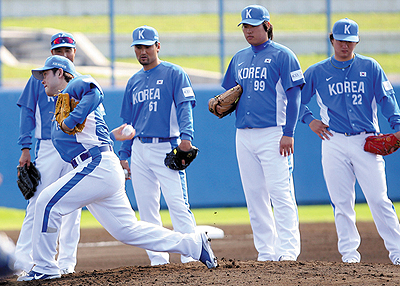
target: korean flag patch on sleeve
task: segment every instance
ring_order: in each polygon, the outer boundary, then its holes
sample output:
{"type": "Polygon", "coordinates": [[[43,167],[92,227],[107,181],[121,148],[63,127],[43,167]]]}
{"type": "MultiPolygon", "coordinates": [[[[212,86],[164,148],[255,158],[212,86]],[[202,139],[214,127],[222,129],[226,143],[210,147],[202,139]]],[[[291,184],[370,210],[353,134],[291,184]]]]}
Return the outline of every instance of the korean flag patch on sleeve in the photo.
{"type": "Polygon", "coordinates": [[[185,97],[193,97],[195,96],[193,91],[192,87],[184,87],[186,88],[182,88],[182,91],[185,97]]]}

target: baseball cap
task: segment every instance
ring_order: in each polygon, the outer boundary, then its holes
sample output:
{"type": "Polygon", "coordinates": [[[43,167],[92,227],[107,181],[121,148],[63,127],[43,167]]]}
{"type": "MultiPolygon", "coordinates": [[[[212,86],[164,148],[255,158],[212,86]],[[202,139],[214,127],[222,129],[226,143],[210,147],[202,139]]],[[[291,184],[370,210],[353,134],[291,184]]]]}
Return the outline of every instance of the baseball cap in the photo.
{"type": "Polygon", "coordinates": [[[242,16],[242,20],[238,25],[238,26],[242,24],[248,24],[253,26],[257,26],[261,24],[265,21],[269,21],[270,20],[270,16],[268,11],[265,7],[258,5],[249,5],[242,10],[241,15],[242,16]]]}
{"type": "Polygon", "coordinates": [[[68,47],[75,48],[76,46],[75,40],[72,34],[63,32],[61,32],[54,34],[51,38],[51,50],[52,50],[59,47],[68,47]]]}
{"type": "Polygon", "coordinates": [[[339,41],[358,42],[359,42],[359,31],[358,24],[354,21],[347,18],[343,18],[345,19],[338,20],[334,25],[332,30],[333,38],[339,41]]]}
{"type": "Polygon", "coordinates": [[[32,70],[32,74],[35,78],[39,80],[43,80],[44,79],[43,75],[43,71],[49,70],[55,68],[61,68],[66,72],[72,74],[75,78],[76,74],[77,76],[74,64],[67,58],[62,56],[55,55],[47,58],[43,67],[35,69],[32,70]]]}
{"type": "Polygon", "coordinates": [[[131,47],[135,45],[143,45],[150,46],[159,41],[159,39],[158,32],[152,27],[148,26],[144,25],[146,26],[142,26],[135,29],[132,34],[133,40],[131,47]]]}

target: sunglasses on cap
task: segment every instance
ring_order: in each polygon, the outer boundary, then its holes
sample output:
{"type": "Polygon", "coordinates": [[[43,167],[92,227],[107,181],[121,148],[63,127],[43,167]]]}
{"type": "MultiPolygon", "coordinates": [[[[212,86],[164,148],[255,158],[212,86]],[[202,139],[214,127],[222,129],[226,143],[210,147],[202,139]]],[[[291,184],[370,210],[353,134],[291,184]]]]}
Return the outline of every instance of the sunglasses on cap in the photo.
{"type": "Polygon", "coordinates": [[[72,38],[68,37],[59,37],[55,39],[51,42],[51,45],[55,45],[63,43],[75,44],[75,42],[72,38]]]}

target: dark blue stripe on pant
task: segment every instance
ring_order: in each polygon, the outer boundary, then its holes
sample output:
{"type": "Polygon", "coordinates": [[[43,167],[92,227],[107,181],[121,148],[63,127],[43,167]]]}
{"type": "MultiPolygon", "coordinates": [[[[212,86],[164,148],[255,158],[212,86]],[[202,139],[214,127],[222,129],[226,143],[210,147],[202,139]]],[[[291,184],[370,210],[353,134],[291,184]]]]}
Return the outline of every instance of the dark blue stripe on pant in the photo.
{"type": "Polygon", "coordinates": [[[84,177],[92,172],[99,164],[102,157],[100,152],[97,157],[92,157],[92,162],[89,163],[87,167],[86,167],[80,172],[76,173],[74,177],[73,177],[54,195],[46,206],[44,215],[42,228],[42,232],[47,232],[49,216],[50,212],[53,207],[66,193],[80,182],[84,177]]]}

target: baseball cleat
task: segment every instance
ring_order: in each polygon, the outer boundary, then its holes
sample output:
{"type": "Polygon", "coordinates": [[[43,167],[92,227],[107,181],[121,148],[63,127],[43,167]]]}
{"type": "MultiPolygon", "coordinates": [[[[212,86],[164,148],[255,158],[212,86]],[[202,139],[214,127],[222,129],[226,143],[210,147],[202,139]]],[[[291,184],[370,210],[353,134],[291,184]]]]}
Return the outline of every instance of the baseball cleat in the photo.
{"type": "Polygon", "coordinates": [[[210,240],[206,234],[207,233],[201,233],[202,243],[202,249],[201,254],[199,260],[206,265],[209,269],[214,268],[218,266],[216,257],[215,257],[210,244],[210,240]]]}
{"type": "Polygon", "coordinates": [[[358,259],[354,258],[350,258],[343,261],[345,263],[359,263],[360,261],[358,259]]]}
{"type": "Polygon", "coordinates": [[[283,255],[277,260],[280,261],[296,261],[296,258],[292,256],[288,255],[283,255]]]}
{"type": "Polygon", "coordinates": [[[75,273],[74,269],[72,268],[64,268],[66,269],[61,269],[60,271],[62,275],[70,274],[75,273]]]}
{"type": "Polygon", "coordinates": [[[18,277],[17,281],[24,281],[41,280],[52,279],[61,278],[61,275],[59,274],[50,275],[42,273],[36,272],[32,270],[32,271],[29,272],[27,276],[19,277],[18,277]]]}

